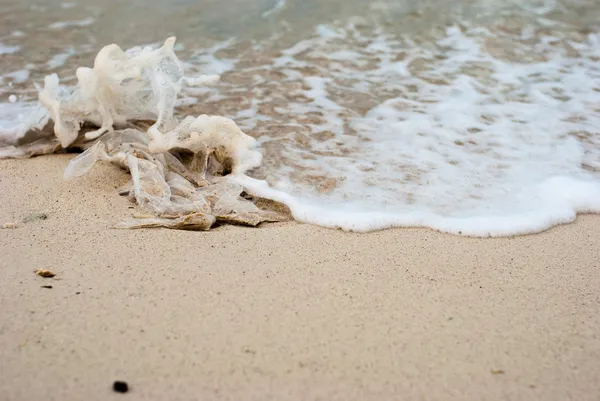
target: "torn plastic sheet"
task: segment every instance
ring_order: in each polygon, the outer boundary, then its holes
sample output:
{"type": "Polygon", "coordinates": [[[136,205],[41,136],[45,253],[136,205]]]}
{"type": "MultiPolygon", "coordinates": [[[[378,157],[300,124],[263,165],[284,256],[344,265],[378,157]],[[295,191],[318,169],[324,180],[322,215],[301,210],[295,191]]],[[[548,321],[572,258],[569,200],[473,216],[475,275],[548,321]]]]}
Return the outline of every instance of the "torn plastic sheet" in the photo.
{"type": "Polygon", "coordinates": [[[255,226],[265,221],[280,221],[288,218],[279,208],[258,207],[255,199],[249,198],[234,178],[260,165],[262,156],[256,147],[256,140],[242,132],[232,119],[216,116],[187,117],[180,121],[173,113],[178,94],[184,85],[200,85],[214,83],[219,76],[184,77],[182,65],[175,55],[173,49],[175,38],[169,38],[160,49],[140,48],[123,51],[115,44],[104,47],[97,55],[93,68],[81,67],[77,69],[78,84],[70,90],[60,86],[57,75],[46,76],[44,88],[39,91],[40,104],[45,108],[23,121],[28,125],[5,135],[4,144],[10,145],[0,149],[0,158],[19,158],[58,152],[65,149],[76,148],[85,151],[70,161],[64,173],[66,180],[87,174],[96,162],[110,162],[129,171],[132,180],[119,191],[153,216],[123,222],[117,227],[126,228],[159,227],[206,230],[218,222],[255,226]]]}

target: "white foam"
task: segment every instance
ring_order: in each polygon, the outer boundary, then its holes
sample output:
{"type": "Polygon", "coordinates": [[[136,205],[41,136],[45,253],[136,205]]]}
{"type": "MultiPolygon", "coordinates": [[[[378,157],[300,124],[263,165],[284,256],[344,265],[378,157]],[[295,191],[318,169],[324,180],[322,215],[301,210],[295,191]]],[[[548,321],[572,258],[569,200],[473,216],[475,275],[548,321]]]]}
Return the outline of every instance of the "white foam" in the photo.
{"type": "Polygon", "coordinates": [[[286,0],[277,0],[273,5],[272,7],[262,13],[261,16],[264,18],[266,18],[279,13],[284,7],[286,3],[286,0]]]}
{"type": "Polygon", "coordinates": [[[10,146],[17,144],[18,140],[30,129],[42,129],[48,120],[48,114],[42,106],[41,108],[37,102],[29,102],[19,101],[13,102],[9,100],[9,103],[0,103],[0,147],[9,145],[10,146]]]}
{"type": "Polygon", "coordinates": [[[23,70],[18,70],[13,72],[2,75],[0,75],[0,83],[4,83],[4,81],[8,80],[12,83],[22,83],[26,82],[29,78],[30,72],[26,69],[21,69],[23,70]]]}
{"type": "Polygon", "coordinates": [[[272,188],[264,181],[245,176],[236,176],[236,181],[245,188],[247,192],[253,195],[270,199],[286,204],[296,220],[325,227],[357,232],[365,232],[395,227],[427,227],[453,234],[478,237],[496,237],[529,234],[544,231],[556,225],[569,223],[575,220],[577,213],[600,213],[600,187],[597,181],[585,181],[575,180],[569,177],[554,177],[536,185],[527,195],[531,200],[531,209],[524,211],[517,210],[507,214],[497,214],[473,215],[461,217],[454,217],[437,214],[423,208],[402,212],[370,209],[363,207],[357,208],[350,204],[325,202],[321,199],[307,199],[272,188]]]}
{"type": "Polygon", "coordinates": [[[95,18],[89,17],[82,20],[70,21],[62,21],[56,22],[50,25],[49,24],[49,28],[54,29],[62,29],[72,27],[85,27],[91,25],[96,21],[95,18]]]}
{"type": "Polygon", "coordinates": [[[65,65],[66,61],[72,56],[76,54],[75,49],[71,48],[65,52],[56,54],[46,63],[49,69],[55,69],[64,65],[65,65]]]}
{"type": "Polygon", "coordinates": [[[22,46],[14,46],[6,45],[0,42],[0,55],[8,54],[12,54],[17,52],[20,51],[21,47],[22,46]]]}
{"type": "Polygon", "coordinates": [[[202,74],[209,74],[220,75],[228,71],[232,71],[237,60],[229,58],[221,58],[216,56],[216,53],[230,46],[234,43],[234,39],[219,42],[209,48],[201,49],[197,50],[192,56],[189,63],[185,67],[198,67],[202,72],[202,74]]]}
{"type": "MultiPolygon", "coordinates": [[[[262,146],[278,150],[266,157],[261,173],[270,183],[244,177],[238,178],[250,193],[286,203],[298,221],[356,231],[363,231],[402,226],[423,226],[458,234],[477,236],[503,236],[537,232],[574,220],[577,213],[600,212],[600,70],[596,61],[600,56],[600,47],[595,33],[584,39],[577,33],[556,29],[550,36],[533,25],[514,33],[492,27],[450,28],[442,35],[421,38],[392,36],[377,29],[359,33],[351,26],[318,27],[313,38],[296,43],[266,64],[249,66],[256,84],[242,109],[234,115],[243,128],[251,128],[262,146]],[[260,75],[281,72],[286,78],[277,85],[260,75]],[[316,135],[326,133],[329,139],[316,140],[316,135]],[[304,131],[300,145],[293,138],[304,131]],[[521,54],[519,61],[509,53],[521,54]],[[280,131],[291,133],[282,138],[280,131]],[[265,109],[275,113],[260,114],[265,109]],[[307,115],[317,116],[307,122],[307,115]]],[[[227,90],[221,87],[220,101],[237,94],[235,86],[227,90]]]]}

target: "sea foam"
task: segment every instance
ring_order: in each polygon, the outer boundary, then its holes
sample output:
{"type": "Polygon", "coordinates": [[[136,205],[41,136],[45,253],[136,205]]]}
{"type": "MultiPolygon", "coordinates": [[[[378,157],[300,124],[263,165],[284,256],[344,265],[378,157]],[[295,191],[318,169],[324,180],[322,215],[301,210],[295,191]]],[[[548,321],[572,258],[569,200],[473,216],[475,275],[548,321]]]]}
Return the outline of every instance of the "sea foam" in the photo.
{"type": "MultiPolygon", "coordinates": [[[[251,99],[244,102],[254,112],[237,114],[236,121],[257,138],[265,150],[265,166],[260,175],[269,183],[245,177],[239,179],[250,193],[285,203],[298,221],[355,231],[367,231],[391,227],[428,227],[445,232],[475,236],[505,236],[538,232],[574,220],[577,213],[599,213],[600,209],[600,72],[597,62],[600,57],[599,36],[595,33],[584,35],[575,30],[556,30],[551,33],[532,22],[518,29],[495,26],[454,26],[421,38],[389,35],[378,28],[368,29],[352,24],[316,28],[314,37],[295,44],[263,64],[250,66],[258,85],[249,90],[251,99]],[[277,84],[266,77],[281,76],[277,84]]],[[[219,101],[235,95],[233,90],[221,88],[219,101]]]]}

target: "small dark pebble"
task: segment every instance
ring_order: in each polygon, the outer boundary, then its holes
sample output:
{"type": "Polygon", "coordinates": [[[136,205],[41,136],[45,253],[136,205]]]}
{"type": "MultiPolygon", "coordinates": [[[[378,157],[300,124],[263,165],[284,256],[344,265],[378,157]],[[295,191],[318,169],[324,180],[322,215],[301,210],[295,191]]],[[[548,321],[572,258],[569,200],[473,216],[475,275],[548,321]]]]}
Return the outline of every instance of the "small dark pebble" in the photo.
{"type": "Polygon", "coordinates": [[[44,285],[40,287],[43,288],[51,289],[54,287],[51,285],[44,285]]]}
{"type": "Polygon", "coordinates": [[[77,292],[74,294],[78,295],[82,293],[81,292],[77,292]]]}
{"type": "Polygon", "coordinates": [[[116,392],[120,393],[124,393],[128,392],[129,388],[128,384],[126,382],[122,381],[115,381],[113,384],[113,390],[116,392]]]}

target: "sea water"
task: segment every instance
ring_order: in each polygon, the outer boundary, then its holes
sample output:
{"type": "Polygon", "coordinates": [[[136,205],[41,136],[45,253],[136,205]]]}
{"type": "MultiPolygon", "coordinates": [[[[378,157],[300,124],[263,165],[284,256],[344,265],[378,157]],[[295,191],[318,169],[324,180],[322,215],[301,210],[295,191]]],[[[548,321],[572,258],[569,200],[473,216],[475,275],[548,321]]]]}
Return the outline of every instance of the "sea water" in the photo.
{"type": "Polygon", "coordinates": [[[178,115],[217,114],[232,118],[245,132],[259,140],[264,165],[239,180],[249,193],[286,203],[298,221],[359,232],[392,227],[421,226],[463,235],[498,236],[532,233],[575,220],[576,213],[600,213],[600,4],[594,1],[428,1],[416,3],[405,1],[233,1],[165,2],[136,13],[135,4],[98,6],[91,3],[15,3],[8,7],[21,22],[0,33],[1,70],[0,75],[0,139],[14,133],[37,97],[33,85],[50,72],[58,72],[68,85],[78,65],[88,65],[101,46],[114,42],[126,46],[154,44],[173,32],[181,42],[178,53],[188,72],[221,75],[221,82],[213,88],[186,88],[179,100],[178,115]]]}

